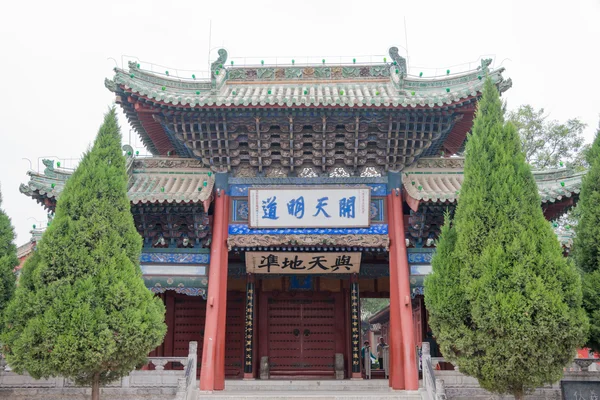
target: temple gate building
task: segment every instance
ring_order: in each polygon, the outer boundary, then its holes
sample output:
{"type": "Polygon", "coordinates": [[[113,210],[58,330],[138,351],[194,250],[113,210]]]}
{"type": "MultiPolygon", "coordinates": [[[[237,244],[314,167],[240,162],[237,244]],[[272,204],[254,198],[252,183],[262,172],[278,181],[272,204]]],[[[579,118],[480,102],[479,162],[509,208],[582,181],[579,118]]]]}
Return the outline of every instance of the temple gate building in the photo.
{"type": "MultiPolygon", "coordinates": [[[[391,47],[388,58],[379,64],[252,66],[227,65],[227,52],[219,49],[219,58],[211,64],[210,79],[184,79],[151,72],[133,61],[127,70],[116,68],[114,77],[104,82],[153,157],[139,157],[126,145],[132,215],[144,243],[140,262],[146,286],[165,302],[168,331],[163,344],[152,353],[157,356],[187,356],[189,340],[198,340],[200,385],[203,390],[223,390],[225,379],[361,378],[360,297],[389,297],[390,386],[394,389],[418,389],[416,348],[423,339],[427,324],[423,300],[422,279],[431,272],[430,259],[446,210],[454,210],[463,178],[463,158],[454,155],[462,150],[487,75],[503,93],[512,83],[502,77],[503,69],[490,69],[491,60],[483,60],[475,71],[432,78],[409,76],[405,60],[391,47]]],[[[579,192],[581,176],[565,169],[535,174],[546,215],[551,220],[573,204],[579,192]]],[[[30,172],[29,183],[20,190],[52,211],[71,172],[47,160],[44,173],[30,172]]]]}

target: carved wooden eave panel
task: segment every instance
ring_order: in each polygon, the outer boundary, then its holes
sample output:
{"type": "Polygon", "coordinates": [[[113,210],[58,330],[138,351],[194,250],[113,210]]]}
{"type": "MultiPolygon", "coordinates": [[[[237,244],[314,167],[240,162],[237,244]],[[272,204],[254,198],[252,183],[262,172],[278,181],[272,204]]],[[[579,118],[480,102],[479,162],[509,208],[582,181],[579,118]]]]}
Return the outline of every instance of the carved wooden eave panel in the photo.
{"type": "Polygon", "coordinates": [[[216,172],[235,172],[239,170],[255,169],[260,173],[275,169],[280,171],[279,176],[296,176],[305,168],[312,168],[320,174],[330,174],[341,168],[350,176],[358,176],[367,167],[385,171],[400,171],[424,154],[438,151],[441,143],[457,121],[462,118],[461,113],[396,110],[377,110],[367,113],[355,111],[333,112],[323,115],[314,112],[277,110],[271,112],[219,110],[199,110],[191,113],[171,112],[153,115],[169,136],[182,145],[208,168],[216,172]]]}
{"type": "Polygon", "coordinates": [[[387,251],[389,247],[389,235],[374,235],[367,234],[363,235],[228,235],[227,244],[230,251],[234,248],[247,248],[277,246],[288,246],[339,247],[381,248],[387,251]]]}

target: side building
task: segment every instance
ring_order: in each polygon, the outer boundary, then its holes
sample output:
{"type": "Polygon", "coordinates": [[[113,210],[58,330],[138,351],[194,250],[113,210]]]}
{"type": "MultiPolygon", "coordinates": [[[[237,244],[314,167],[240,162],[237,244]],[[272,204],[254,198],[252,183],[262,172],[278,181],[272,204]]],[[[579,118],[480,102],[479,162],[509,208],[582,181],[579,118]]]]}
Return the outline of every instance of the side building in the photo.
{"type": "MultiPolygon", "coordinates": [[[[198,340],[200,385],[202,390],[223,390],[225,378],[361,378],[360,298],[390,297],[390,386],[394,389],[418,389],[416,347],[422,341],[426,324],[422,285],[423,277],[430,272],[430,256],[446,210],[455,208],[462,181],[463,159],[454,155],[462,149],[487,75],[503,93],[512,83],[502,77],[503,69],[490,69],[491,60],[483,60],[475,71],[427,79],[407,75],[406,61],[391,47],[388,60],[378,64],[255,66],[227,66],[227,51],[219,50],[219,58],[211,66],[210,79],[180,78],[154,73],[137,63],[129,63],[129,69],[115,69],[115,76],[105,82],[153,157],[139,157],[127,146],[130,206],[144,245],[140,262],[146,286],[166,302],[168,332],[163,344],[153,352],[158,356],[186,356],[189,340],[198,340]]],[[[535,173],[547,218],[553,219],[575,203],[582,175],[565,169],[535,173]]],[[[20,189],[52,212],[70,172],[47,162],[44,173],[29,172],[30,181],[20,189]]]]}

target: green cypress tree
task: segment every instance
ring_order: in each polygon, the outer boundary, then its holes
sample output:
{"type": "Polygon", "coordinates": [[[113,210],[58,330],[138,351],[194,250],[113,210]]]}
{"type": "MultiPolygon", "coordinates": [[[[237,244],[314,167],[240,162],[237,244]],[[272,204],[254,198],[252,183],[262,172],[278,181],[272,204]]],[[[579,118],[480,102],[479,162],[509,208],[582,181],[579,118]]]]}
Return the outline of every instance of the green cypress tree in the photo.
{"type": "Polygon", "coordinates": [[[561,248],[550,225],[543,216],[536,184],[522,152],[515,127],[504,123],[501,102],[496,88],[488,77],[478,108],[472,132],[467,143],[463,185],[453,221],[445,226],[439,241],[438,250],[432,261],[433,273],[425,282],[425,298],[432,328],[444,356],[460,367],[460,371],[477,378],[484,389],[499,393],[510,393],[520,399],[528,392],[544,384],[559,381],[563,368],[574,357],[577,346],[581,345],[587,332],[587,319],[581,305],[581,283],[576,269],[563,257],[561,248]]]}
{"type": "Polygon", "coordinates": [[[583,297],[583,304],[590,321],[590,331],[587,346],[596,351],[600,351],[600,226],[600,128],[599,128],[592,146],[586,154],[586,160],[589,166],[589,170],[583,180],[578,207],[580,215],[576,229],[576,235],[574,243],[574,258],[582,275],[583,297]]]}
{"type": "Polygon", "coordinates": [[[92,149],[85,154],[78,167],[66,184],[57,205],[55,218],[44,234],[37,248],[38,257],[28,265],[22,291],[16,296],[6,320],[7,331],[2,338],[8,349],[8,362],[16,372],[26,371],[34,377],[65,376],[78,384],[92,386],[92,399],[99,399],[99,386],[124,376],[145,360],[148,353],[161,343],[166,331],[164,320],[164,305],[144,286],[139,265],[142,240],[135,228],[127,194],[127,176],[124,157],[120,148],[121,136],[114,107],[106,115],[92,149]],[[28,300],[16,304],[28,295],[32,297],[28,300]]]}
{"type": "MultiPolygon", "coordinates": [[[[10,219],[0,207],[0,317],[1,316],[15,290],[15,277],[13,270],[18,264],[17,251],[14,243],[15,235],[10,219]]],[[[2,205],[2,195],[0,191],[0,206],[2,205]]]]}

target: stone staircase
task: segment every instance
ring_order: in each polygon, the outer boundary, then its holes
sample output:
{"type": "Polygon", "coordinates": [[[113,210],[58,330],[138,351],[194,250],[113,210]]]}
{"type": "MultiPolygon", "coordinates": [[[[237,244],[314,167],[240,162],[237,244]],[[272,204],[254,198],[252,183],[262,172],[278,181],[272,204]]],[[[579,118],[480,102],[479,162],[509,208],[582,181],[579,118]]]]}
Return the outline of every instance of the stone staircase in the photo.
{"type": "Polygon", "coordinates": [[[225,390],[211,393],[198,391],[192,398],[198,400],[209,399],[232,400],[254,399],[281,400],[291,399],[296,400],[308,399],[313,400],[377,400],[381,399],[398,400],[426,400],[426,394],[423,389],[416,391],[391,391],[386,380],[267,380],[256,380],[254,381],[226,381],[225,390]]]}

